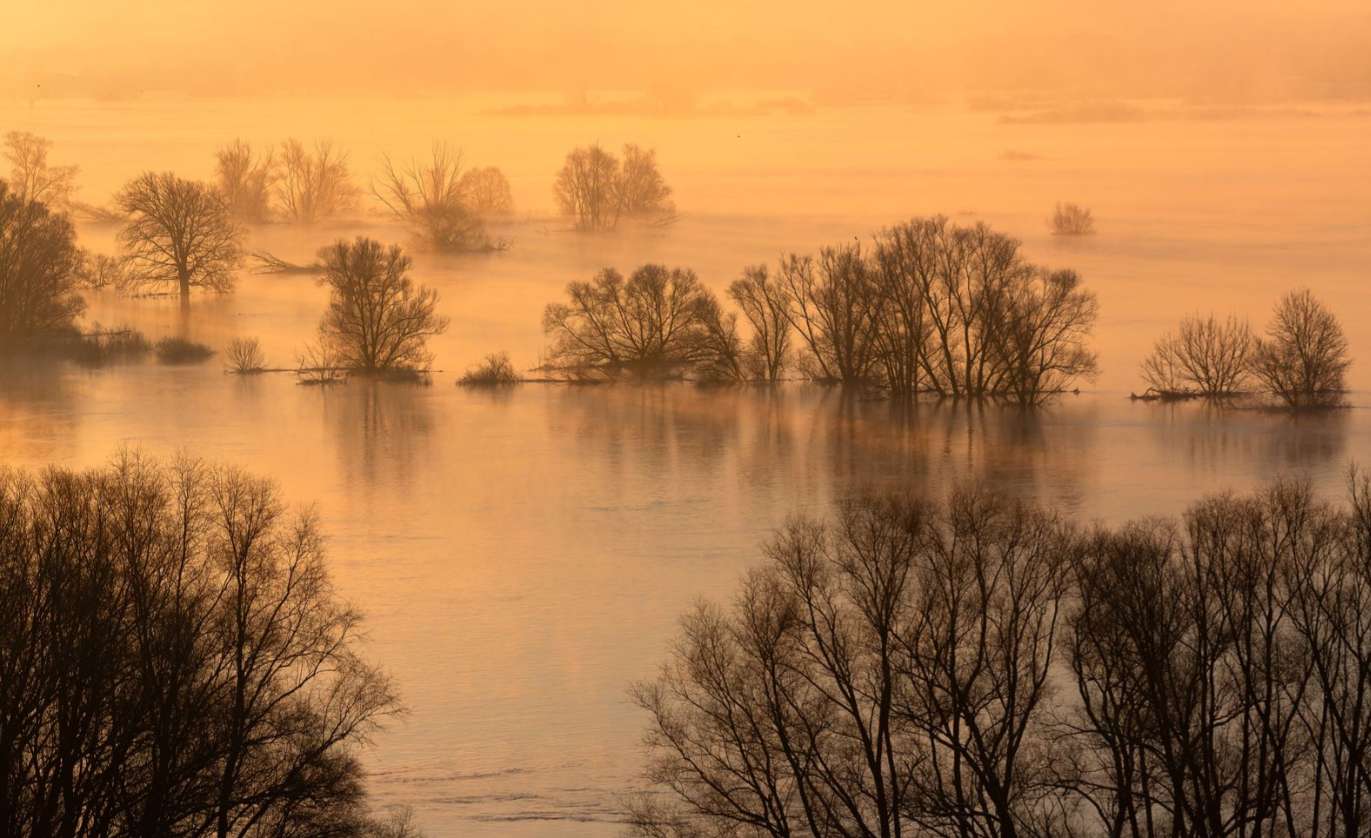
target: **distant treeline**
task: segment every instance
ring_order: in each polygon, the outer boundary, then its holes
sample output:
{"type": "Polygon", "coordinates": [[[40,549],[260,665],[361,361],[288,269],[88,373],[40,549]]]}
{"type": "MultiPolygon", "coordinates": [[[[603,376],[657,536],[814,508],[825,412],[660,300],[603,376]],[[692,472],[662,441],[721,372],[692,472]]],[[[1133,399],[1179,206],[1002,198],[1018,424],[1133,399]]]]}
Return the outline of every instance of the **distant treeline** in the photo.
{"type": "Polygon", "coordinates": [[[747,573],[730,606],[703,604],[689,612],[660,676],[635,687],[632,697],[649,714],[650,789],[631,805],[633,833],[654,838],[888,836],[911,838],[1302,838],[1367,835],[1371,799],[1371,481],[1354,472],[1346,505],[1324,502],[1302,482],[1278,482],[1251,495],[1217,494],[1192,505],[1181,520],[1149,518],[1116,527],[1079,528],[1040,506],[1007,498],[984,486],[961,487],[943,498],[871,494],[844,502],[832,520],[795,517],[766,544],[762,565],[747,573]]]}

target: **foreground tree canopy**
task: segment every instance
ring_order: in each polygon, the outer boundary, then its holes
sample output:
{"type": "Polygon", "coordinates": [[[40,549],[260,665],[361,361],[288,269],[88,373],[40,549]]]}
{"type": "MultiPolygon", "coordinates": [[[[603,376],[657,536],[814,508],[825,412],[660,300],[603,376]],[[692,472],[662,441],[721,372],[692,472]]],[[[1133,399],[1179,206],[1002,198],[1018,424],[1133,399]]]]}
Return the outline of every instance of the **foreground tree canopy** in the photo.
{"type": "Polygon", "coordinates": [[[69,331],[86,305],[77,290],[83,263],[73,227],[65,215],[53,213],[42,203],[11,191],[6,181],[0,181],[0,345],[40,335],[69,331]]]}
{"type": "Polygon", "coordinates": [[[1097,373],[1095,354],[1085,346],[1097,315],[1097,301],[1074,272],[1032,265],[1020,254],[1020,243],[981,224],[964,228],[935,217],[912,220],[879,232],[870,248],[854,243],[824,248],[816,256],[791,254],[783,258],[774,276],[766,266],[752,266],[727,290],[753,332],[746,341],[736,333],[736,315],[723,313],[717,300],[689,270],[646,265],[626,280],[614,269],[567,287],[568,302],[548,305],[543,325],[550,338],[549,365],[553,370],[576,375],[674,371],[714,380],[779,379],[793,362],[810,379],[881,387],[904,397],[926,392],[949,397],[996,397],[1034,405],[1097,373]]]}
{"type": "Polygon", "coordinates": [[[184,179],[173,174],[148,172],[128,183],[117,196],[117,203],[130,218],[117,237],[127,256],[133,281],[152,286],[172,285],[184,300],[189,299],[192,287],[225,293],[233,288],[235,271],[242,261],[242,230],[231,220],[229,200],[213,185],[184,179]]]}
{"type": "Polygon", "coordinates": [[[105,838],[109,836],[356,836],[381,834],[367,813],[364,779],[356,751],[398,707],[388,680],[356,653],[357,615],[334,593],[326,570],[322,538],[312,514],[287,511],[271,484],[234,469],[191,460],[162,463],[126,454],[107,467],[86,472],[51,469],[32,475],[7,470],[0,474],[0,835],[41,838],[105,838]]]}
{"type": "Polygon", "coordinates": [[[844,503],[833,521],[795,518],[765,547],[766,563],[747,575],[731,609],[705,604],[691,612],[660,676],[633,689],[634,699],[650,715],[651,790],[631,807],[635,834],[660,838],[723,836],[895,836],[952,838],[1365,836],[1371,777],[1371,482],[1354,473],[1346,506],[1319,501],[1302,482],[1277,483],[1250,496],[1220,494],[1195,503],[1181,521],[1149,519],[1113,529],[1079,530],[1038,507],[971,486],[941,499],[869,495],[844,503]]]}

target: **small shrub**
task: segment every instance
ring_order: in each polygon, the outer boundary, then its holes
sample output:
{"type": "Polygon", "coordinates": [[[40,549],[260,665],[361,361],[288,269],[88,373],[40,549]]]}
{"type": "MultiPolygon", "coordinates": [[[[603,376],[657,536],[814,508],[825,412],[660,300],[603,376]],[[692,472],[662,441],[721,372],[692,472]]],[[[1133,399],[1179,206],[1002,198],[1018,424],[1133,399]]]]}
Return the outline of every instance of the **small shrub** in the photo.
{"type": "Polygon", "coordinates": [[[241,375],[262,373],[266,368],[266,362],[265,355],[257,338],[246,338],[240,337],[232,340],[225,351],[227,371],[241,375]]]}
{"type": "Polygon", "coordinates": [[[166,364],[187,364],[204,362],[214,354],[213,350],[207,345],[178,337],[167,337],[158,341],[155,346],[156,355],[159,362],[166,364]]]}
{"type": "Polygon", "coordinates": [[[1058,202],[1054,215],[1048,221],[1053,235],[1066,235],[1071,236],[1091,234],[1095,232],[1092,213],[1089,209],[1073,203],[1065,202],[1058,202]]]}
{"type": "Polygon", "coordinates": [[[522,377],[515,368],[507,351],[488,354],[482,362],[469,368],[457,383],[463,386],[503,386],[516,384],[522,382],[522,377]]]}
{"type": "Polygon", "coordinates": [[[92,324],[92,330],[79,336],[73,345],[72,356],[78,363],[94,366],[99,366],[110,362],[136,360],[145,357],[153,348],[151,342],[140,332],[131,328],[105,329],[97,322],[92,324]]]}

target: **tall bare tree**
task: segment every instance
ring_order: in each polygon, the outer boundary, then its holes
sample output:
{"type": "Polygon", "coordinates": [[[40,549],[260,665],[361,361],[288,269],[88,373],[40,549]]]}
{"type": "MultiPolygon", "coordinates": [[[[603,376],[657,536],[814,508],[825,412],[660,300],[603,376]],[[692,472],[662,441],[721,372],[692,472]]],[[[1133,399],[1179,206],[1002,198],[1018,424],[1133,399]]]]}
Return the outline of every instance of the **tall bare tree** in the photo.
{"type": "Polygon", "coordinates": [[[187,301],[193,287],[223,292],[233,289],[235,271],[242,261],[242,230],[233,223],[227,199],[210,184],[183,179],[171,173],[148,172],[129,182],[117,195],[117,203],[130,218],[118,235],[136,282],[154,285],[173,283],[183,301],[187,301]]]}
{"type": "Polygon", "coordinates": [[[309,224],[332,217],[353,208],[359,192],[351,180],[347,151],[328,140],[318,140],[311,150],[299,139],[291,138],[283,143],[280,176],[274,188],[280,210],[286,219],[300,224],[309,224]]]}
{"type": "Polygon", "coordinates": [[[748,344],[749,356],[748,363],[751,368],[752,377],[768,381],[776,381],[784,376],[790,353],[791,329],[788,313],[790,305],[788,294],[778,281],[770,277],[766,265],[745,267],[742,277],[729,286],[728,293],[752,328],[752,335],[748,344]]]}

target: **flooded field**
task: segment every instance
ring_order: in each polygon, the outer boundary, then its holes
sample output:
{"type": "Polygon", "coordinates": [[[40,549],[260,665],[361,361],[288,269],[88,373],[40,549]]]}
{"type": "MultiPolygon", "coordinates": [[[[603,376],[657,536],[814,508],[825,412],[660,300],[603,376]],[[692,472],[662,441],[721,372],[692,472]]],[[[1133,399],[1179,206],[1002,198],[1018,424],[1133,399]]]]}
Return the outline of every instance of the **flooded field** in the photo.
{"type": "MultiPolygon", "coordinates": [[[[1337,493],[1349,461],[1371,462],[1371,144],[1371,115],[1336,109],[1083,124],[1002,122],[999,114],[947,107],[822,109],[796,115],[681,118],[494,116],[485,100],[264,100],[0,105],[0,124],[52,138],[54,162],[81,164],[82,199],[98,204],[125,179],[149,167],[208,178],[215,147],[239,135],[262,142],[329,132],[352,151],[352,166],[364,183],[381,153],[424,154],[431,139],[460,145],[473,165],[499,165],[511,178],[518,213],[497,230],[515,241],[508,253],[462,256],[416,253],[414,278],[438,288],[452,328],[437,341],[431,386],[355,381],[336,388],[297,387],[292,375],[226,376],[218,358],[194,367],[5,362],[0,371],[0,458],[13,466],[99,465],[121,446],[224,459],[277,479],[292,502],[318,505],[339,589],[368,615],[369,652],[393,674],[409,711],[368,754],[378,803],[411,803],[431,836],[604,836],[618,834],[618,796],[636,783],[642,721],[625,696],[628,683],[654,674],[682,610],[700,597],[727,599],[768,533],[794,511],[824,512],[834,500],[867,485],[941,491],[955,480],[979,477],[1088,521],[1177,514],[1200,493],[1298,473],[1337,493]],[[472,392],[453,386],[461,370],[487,352],[508,349],[519,367],[534,367],[542,353],[541,310],[571,280],[651,261],[691,267],[718,292],[746,265],[852,238],[908,216],[937,212],[990,224],[1022,239],[1032,259],[1079,270],[1101,304],[1095,338],[1102,374],[1093,385],[1037,411],[964,404],[898,405],[803,383],[707,390],[685,385],[578,387],[531,384],[503,392],[472,392]],[[1341,317],[1352,348],[1350,409],[1312,417],[1128,401],[1143,386],[1136,368],[1157,334],[1189,312],[1234,312],[1261,328],[1276,297],[1294,287],[1309,287],[1341,317]],[[666,228],[580,236],[552,214],[551,179],[567,148],[593,140],[654,146],[683,218],[666,228]],[[1049,237],[1044,219],[1059,198],[1091,206],[1099,234],[1075,241],[1049,237]]],[[[174,299],[92,294],[85,321],[191,337],[221,350],[234,336],[259,336],[272,365],[294,366],[294,353],[313,336],[326,295],[308,276],[243,274],[234,295],[196,297],[185,312],[174,299]]],[[[406,231],[364,212],[357,219],[307,230],[277,226],[252,230],[248,246],[302,263],[330,239],[363,233],[405,243],[406,231]]],[[[109,251],[112,229],[82,227],[86,246],[109,251]]]]}

